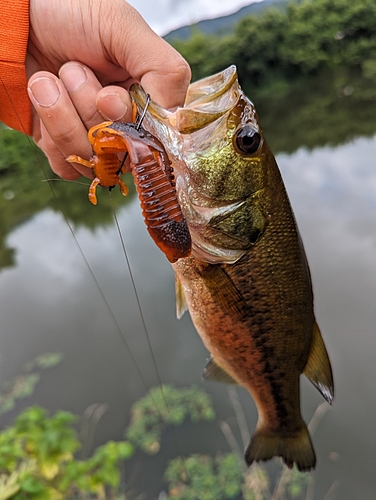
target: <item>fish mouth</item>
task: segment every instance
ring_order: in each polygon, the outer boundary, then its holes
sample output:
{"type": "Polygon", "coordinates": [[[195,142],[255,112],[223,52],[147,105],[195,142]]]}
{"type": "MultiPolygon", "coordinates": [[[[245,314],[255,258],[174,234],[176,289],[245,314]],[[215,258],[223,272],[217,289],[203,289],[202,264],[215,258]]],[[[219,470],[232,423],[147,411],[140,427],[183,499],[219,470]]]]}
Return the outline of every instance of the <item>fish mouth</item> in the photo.
{"type": "MultiPolygon", "coordinates": [[[[185,102],[184,107],[178,107],[174,110],[167,110],[151,99],[147,111],[152,117],[160,122],[164,122],[168,126],[175,129],[182,134],[189,134],[199,130],[205,127],[224,115],[235,106],[239,99],[241,90],[238,83],[236,66],[232,65],[221,72],[198,81],[191,84],[188,89],[185,102]]],[[[144,109],[147,101],[147,95],[140,85],[135,84],[131,87],[130,92],[132,97],[140,109],[144,109]]]]}

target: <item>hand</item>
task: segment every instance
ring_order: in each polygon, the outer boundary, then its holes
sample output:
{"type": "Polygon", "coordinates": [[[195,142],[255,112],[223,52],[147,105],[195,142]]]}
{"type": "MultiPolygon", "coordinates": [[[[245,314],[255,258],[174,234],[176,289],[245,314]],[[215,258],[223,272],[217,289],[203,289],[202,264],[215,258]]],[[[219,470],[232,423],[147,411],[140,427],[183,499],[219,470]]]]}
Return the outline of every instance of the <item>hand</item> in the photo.
{"type": "Polygon", "coordinates": [[[55,173],[66,179],[74,179],[82,175],[92,176],[87,168],[77,165],[77,170],[64,159],[72,153],[87,159],[91,156],[91,148],[87,138],[87,130],[104,119],[131,121],[131,101],[127,91],[132,83],[139,82],[155,101],[168,108],[183,104],[190,77],[189,65],[171,46],[152,31],[135,9],[124,0],[30,0],[30,34],[26,64],[29,80],[29,94],[35,110],[33,120],[33,137],[38,146],[45,152],[55,173]]]}

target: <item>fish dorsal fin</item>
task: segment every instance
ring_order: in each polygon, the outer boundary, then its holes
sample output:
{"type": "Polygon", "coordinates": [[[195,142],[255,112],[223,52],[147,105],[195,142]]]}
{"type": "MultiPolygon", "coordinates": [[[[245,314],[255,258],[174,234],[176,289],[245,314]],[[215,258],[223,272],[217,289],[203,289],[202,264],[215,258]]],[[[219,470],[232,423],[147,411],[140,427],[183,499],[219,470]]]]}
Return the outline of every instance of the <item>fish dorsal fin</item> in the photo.
{"type": "Polygon", "coordinates": [[[210,381],[215,381],[230,384],[237,384],[238,382],[234,380],[232,376],[230,375],[222,368],[215,362],[211,355],[205,367],[203,374],[203,379],[210,381]]]}
{"type": "Polygon", "coordinates": [[[177,318],[179,319],[182,317],[184,313],[187,309],[187,304],[182,284],[176,274],[175,275],[175,282],[176,304],[176,310],[177,318]]]}
{"type": "Polygon", "coordinates": [[[334,396],[334,386],[331,366],[328,354],[317,323],[315,322],[313,330],[313,334],[311,348],[307,363],[303,371],[306,376],[319,391],[330,405],[332,403],[334,396]]]}

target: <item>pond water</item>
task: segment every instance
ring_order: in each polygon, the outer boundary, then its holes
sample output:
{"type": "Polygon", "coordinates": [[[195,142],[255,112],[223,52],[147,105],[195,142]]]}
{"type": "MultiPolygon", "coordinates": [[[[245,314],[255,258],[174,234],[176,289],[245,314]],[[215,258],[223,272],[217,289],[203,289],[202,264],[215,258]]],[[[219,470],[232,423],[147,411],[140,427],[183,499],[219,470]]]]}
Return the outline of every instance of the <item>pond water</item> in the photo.
{"type": "MultiPolygon", "coordinates": [[[[144,499],[155,498],[166,485],[161,478],[168,458],[176,456],[175,439],[181,454],[225,452],[230,450],[219,428],[222,419],[235,426],[234,411],[225,385],[201,382],[201,376],[207,354],[187,315],[179,322],[175,317],[174,280],[170,265],[151,240],[144,225],[137,200],[134,196],[131,202],[116,210],[153,352],[151,353],[118,233],[115,224],[102,225],[92,230],[82,226],[73,230],[80,249],[61,212],[46,208],[11,231],[6,238],[6,245],[15,249],[15,266],[2,269],[0,276],[0,380],[8,380],[20,373],[26,362],[45,352],[62,352],[64,360],[56,367],[44,372],[34,394],[18,404],[15,410],[2,416],[2,424],[9,422],[25,405],[38,404],[52,411],[65,408],[81,416],[92,403],[108,403],[108,410],[97,425],[94,446],[111,439],[121,439],[129,418],[130,406],[161,380],[179,387],[196,385],[205,389],[212,397],[217,416],[216,422],[194,425],[185,425],[172,434],[166,432],[160,453],[152,458],[138,453],[127,468],[128,486],[138,493],[145,492],[144,499]],[[155,359],[159,374],[154,371],[152,355],[155,359]],[[132,355],[124,344],[124,336],[132,355]]],[[[322,500],[330,489],[332,496],[325,497],[346,500],[375,498],[376,422],[376,307],[376,136],[357,138],[334,147],[316,147],[309,151],[302,146],[291,154],[279,153],[277,157],[303,238],[313,277],[316,315],[332,361],[336,387],[335,403],[322,419],[313,437],[318,459],[318,467],[314,474],[315,490],[313,498],[322,500]]],[[[303,416],[308,421],[322,400],[317,391],[302,377],[303,416]]],[[[257,416],[253,402],[245,391],[238,389],[251,431],[255,428],[257,416]]],[[[277,471],[274,463],[266,466],[272,475],[277,471]]],[[[86,197],[86,187],[79,187],[81,197],[86,197]]]]}

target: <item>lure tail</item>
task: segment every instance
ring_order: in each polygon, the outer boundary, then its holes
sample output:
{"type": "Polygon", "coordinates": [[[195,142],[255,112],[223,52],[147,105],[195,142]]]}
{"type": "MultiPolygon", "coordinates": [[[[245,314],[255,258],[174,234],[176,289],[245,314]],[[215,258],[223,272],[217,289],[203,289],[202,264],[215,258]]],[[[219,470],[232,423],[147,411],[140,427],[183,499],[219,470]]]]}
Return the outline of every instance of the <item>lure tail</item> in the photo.
{"type": "Polygon", "coordinates": [[[308,430],[303,421],[301,429],[294,433],[283,434],[265,429],[257,430],[253,436],[245,454],[245,459],[248,467],[255,461],[265,461],[271,459],[276,456],[280,456],[288,467],[292,468],[295,463],[299,471],[304,472],[309,471],[315,467],[316,463],[316,457],[308,430]]]}

